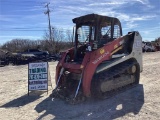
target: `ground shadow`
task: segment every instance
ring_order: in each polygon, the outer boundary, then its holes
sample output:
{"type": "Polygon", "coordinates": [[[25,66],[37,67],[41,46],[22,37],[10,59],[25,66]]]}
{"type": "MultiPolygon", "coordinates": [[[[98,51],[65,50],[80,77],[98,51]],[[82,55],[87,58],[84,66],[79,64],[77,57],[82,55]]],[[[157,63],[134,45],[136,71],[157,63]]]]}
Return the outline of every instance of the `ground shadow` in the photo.
{"type": "Polygon", "coordinates": [[[26,105],[32,102],[33,102],[41,97],[40,95],[43,94],[43,90],[42,92],[40,91],[36,92],[32,91],[34,92],[30,92],[29,97],[28,94],[26,94],[9,102],[1,106],[0,107],[1,108],[6,107],[4,108],[14,107],[18,107],[26,105]]]}
{"type": "Polygon", "coordinates": [[[42,114],[40,114],[39,118],[37,119],[41,119],[45,117],[50,114],[54,116],[52,119],[74,119],[78,120],[85,119],[89,120],[92,119],[113,119],[124,116],[126,114],[130,113],[134,114],[138,114],[142,107],[144,103],[144,94],[143,85],[137,85],[137,86],[126,91],[120,93],[108,99],[102,100],[93,100],[95,99],[87,100],[86,102],[76,105],[71,105],[61,100],[57,99],[51,100],[51,98],[47,98],[36,106],[35,109],[38,113],[41,113],[42,111],[46,111],[42,114]]]}

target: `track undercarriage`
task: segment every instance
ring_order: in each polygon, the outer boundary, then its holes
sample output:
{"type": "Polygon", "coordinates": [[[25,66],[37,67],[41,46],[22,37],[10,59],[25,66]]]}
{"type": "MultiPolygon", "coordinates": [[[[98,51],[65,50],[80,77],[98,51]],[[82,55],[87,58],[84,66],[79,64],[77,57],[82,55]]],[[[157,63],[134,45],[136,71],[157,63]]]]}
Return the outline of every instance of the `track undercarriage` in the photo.
{"type": "Polygon", "coordinates": [[[99,98],[107,98],[111,96],[119,91],[124,90],[129,87],[129,88],[139,83],[140,69],[138,63],[133,61],[126,61],[110,68],[109,69],[104,71],[100,73],[95,74],[93,78],[91,91],[93,96],[99,98]]]}
{"type": "MultiPolygon", "coordinates": [[[[96,97],[94,98],[99,98],[103,99],[108,98],[120,91],[122,91],[131,87],[134,85],[139,83],[139,71],[140,69],[138,63],[131,60],[129,60],[124,62],[123,62],[106,70],[99,73],[95,73],[95,74],[93,77],[91,87],[91,96],[96,97]]],[[[70,72],[69,74],[63,74],[62,76],[63,80],[60,82],[63,82],[63,84],[59,85],[53,92],[51,96],[51,97],[64,99],[68,102],[72,104],[76,104],[84,101],[86,97],[83,94],[82,86],[79,80],[71,79],[73,78],[73,74],[72,76],[70,72]],[[78,93],[77,91],[78,89],[78,93]]]]}

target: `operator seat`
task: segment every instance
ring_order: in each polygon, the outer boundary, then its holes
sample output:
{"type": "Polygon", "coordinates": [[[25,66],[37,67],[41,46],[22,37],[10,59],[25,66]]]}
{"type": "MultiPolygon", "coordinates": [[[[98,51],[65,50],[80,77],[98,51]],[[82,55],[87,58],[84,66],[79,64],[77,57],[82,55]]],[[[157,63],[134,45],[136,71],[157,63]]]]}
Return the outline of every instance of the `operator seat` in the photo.
{"type": "Polygon", "coordinates": [[[99,45],[98,46],[99,48],[104,46],[104,44],[106,44],[111,41],[114,39],[112,39],[107,35],[109,34],[104,34],[106,35],[103,35],[100,39],[99,45]]]}

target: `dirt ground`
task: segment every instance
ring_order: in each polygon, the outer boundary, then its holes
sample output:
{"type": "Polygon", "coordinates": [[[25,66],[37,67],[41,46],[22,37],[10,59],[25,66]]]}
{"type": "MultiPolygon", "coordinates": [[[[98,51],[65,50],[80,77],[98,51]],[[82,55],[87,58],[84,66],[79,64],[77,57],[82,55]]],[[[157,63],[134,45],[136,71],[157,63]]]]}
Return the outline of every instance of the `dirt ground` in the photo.
{"type": "MultiPolygon", "coordinates": [[[[39,119],[48,120],[52,119],[59,120],[66,120],[70,119],[77,120],[91,120],[95,119],[102,120],[116,119],[121,120],[131,120],[129,119],[138,120],[140,119],[145,120],[151,119],[153,120],[160,119],[160,52],[155,52],[151,53],[143,53],[143,71],[140,78],[140,84],[133,88],[126,91],[120,93],[108,99],[102,100],[96,100],[90,99],[83,103],[76,105],[70,105],[65,102],[61,100],[53,99],[49,98],[49,94],[52,92],[52,87],[49,86],[49,90],[48,94],[46,92],[39,96],[37,91],[36,95],[32,94],[29,96],[27,95],[28,91],[28,75],[27,71],[28,67],[27,65],[16,66],[12,66],[0,67],[0,120],[32,120],[39,119]]],[[[55,87],[54,81],[55,69],[57,62],[50,62],[49,64],[53,88],[55,87]]]]}

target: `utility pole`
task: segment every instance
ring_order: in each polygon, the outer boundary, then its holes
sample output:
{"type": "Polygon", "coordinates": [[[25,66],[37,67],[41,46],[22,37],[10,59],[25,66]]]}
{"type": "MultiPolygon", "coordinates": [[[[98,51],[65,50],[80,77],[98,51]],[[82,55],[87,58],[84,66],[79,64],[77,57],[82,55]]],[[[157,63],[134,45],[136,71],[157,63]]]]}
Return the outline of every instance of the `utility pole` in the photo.
{"type": "Polygon", "coordinates": [[[48,15],[49,26],[49,30],[50,40],[52,40],[52,36],[51,33],[52,35],[51,30],[50,17],[50,13],[49,4],[51,3],[47,3],[45,7],[47,7],[47,11],[43,13],[48,15]]]}

